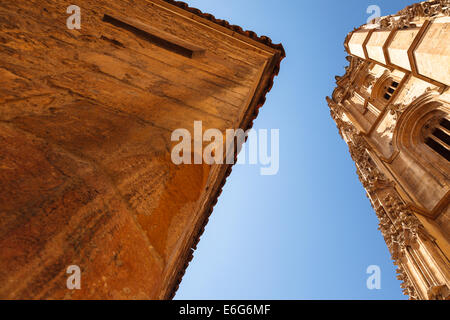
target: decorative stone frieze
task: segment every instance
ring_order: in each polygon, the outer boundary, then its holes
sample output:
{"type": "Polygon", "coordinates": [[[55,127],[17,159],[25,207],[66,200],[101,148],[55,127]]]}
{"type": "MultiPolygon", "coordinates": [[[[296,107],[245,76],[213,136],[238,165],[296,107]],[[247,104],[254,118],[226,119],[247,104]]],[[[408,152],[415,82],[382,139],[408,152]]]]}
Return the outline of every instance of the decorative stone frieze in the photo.
{"type": "Polygon", "coordinates": [[[381,19],[379,22],[381,29],[393,30],[409,28],[410,27],[416,27],[416,24],[414,22],[421,18],[430,18],[435,17],[439,15],[446,16],[450,16],[450,0],[436,0],[434,1],[427,1],[411,5],[400,11],[395,15],[388,16],[381,19]]]}

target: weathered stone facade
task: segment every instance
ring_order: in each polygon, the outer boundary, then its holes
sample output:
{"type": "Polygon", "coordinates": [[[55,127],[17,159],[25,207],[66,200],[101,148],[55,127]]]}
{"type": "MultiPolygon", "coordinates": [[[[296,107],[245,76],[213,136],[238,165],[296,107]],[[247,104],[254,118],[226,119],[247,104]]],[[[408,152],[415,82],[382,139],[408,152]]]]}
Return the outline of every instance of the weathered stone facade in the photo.
{"type": "Polygon", "coordinates": [[[81,29],[70,30],[66,25],[68,2],[59,0],[0,1],[0,299],[165,299],[173,296],[225,181],[231,170],[231,165],[175,165],[171,160],[171,133],[178,128],[192,129],[194,121],[201,120],[205,131],[210,128],[225,129],[250,128],[272,85],[284,55],[284,49],[270,40],[189,7],[184,3],[168,0],[78,0],[74,3],[81,8],[81,29]],[[81,290],[68,290],[66,286],[68,265],[81,267],[81,290]]]}
{"type": "Polygon", "coordinates": [[[450,130],[450,0],[421,2],[408,7],[394,15],[385,17],[356,29],[346,37],[344,45],[348,54],[349,65],[344,76],[336,76],[337,86],[331,98],[327,97],[331,113],[356,165],[358,175],[380,222],[379,226],[394,261],[397,266],[398,278],[403,281],[402,289],[412,299],[450,299],[450,130]]]}

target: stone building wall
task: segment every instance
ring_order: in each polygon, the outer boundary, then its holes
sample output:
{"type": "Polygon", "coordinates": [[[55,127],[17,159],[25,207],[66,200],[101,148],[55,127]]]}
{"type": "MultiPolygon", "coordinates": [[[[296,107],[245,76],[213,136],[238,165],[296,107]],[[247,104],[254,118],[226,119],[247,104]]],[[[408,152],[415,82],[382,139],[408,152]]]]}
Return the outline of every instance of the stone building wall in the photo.
{"type": "Polygon", "coordinates": [[[450,0],[418,2],[394,15],[385,17],[356,29],[346,37],[344,45],[348,54],[349,65],[344,76],[336,76],[337,86],[332,96],[327,98],[332,115],[357,167],[357,172],[380,222],[379,226],[394,261],[405,293],[412,299],[450,299],[450,134],[450,0]]]}
{"type": "Polygon", "coordinates": [[[284,53],[283,46],[273,44],[269,38],[262,37],[175,1],[149,0],[76,0],[81,12],[81,29],[68,29],[66,22],[70,15],[66,11],[70,3],[60,0],[0,1],[0,299],[161,299],[173,296],[232,165],[175,165],[171,160],[171,134],[175,129],[183,128],[193,132],[194,121],[202,121],[204,131],[210,128],[224,129],[250,128],[272,85],[284,53]],[[72,264],[81,268],[81,290],[70,290],[66,287],[67,269],[72,264]]]}

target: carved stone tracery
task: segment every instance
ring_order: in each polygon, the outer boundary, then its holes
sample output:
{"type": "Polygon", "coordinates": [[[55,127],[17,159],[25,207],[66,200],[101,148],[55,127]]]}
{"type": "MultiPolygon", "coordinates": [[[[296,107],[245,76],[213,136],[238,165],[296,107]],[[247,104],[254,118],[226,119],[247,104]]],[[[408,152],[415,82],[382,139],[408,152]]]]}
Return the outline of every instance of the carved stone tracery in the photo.
{"type": "Polygon", "coordinates": [[[412,299],[419,299],[416,290],[403,265],[403,261],[408,247],[414,248],[417,247],[419,232],[426,233],[419,220],[405,204],[394,188],[394,183],[387,178],[379,169],[371,158],[369,152],[372,149],[362,134],[358,132],[354,126],[348,122],[342,120],[345,111],[341,105],[328,98],[331,115],[336,122],[340,134],[348,143],[350,154],[356,165],[359,178],[367,192],[379,220],[379,228],[384,238],[395,264],[397,267],[398,279],[403,282],[401,286],[404,294],[409,296],[412,299]],[[380,199],[377,192],[384,189],[385,196],[380,199]],[[379,201],[376,207],[374,200],[379,201]]]}
{"type": "Polygon", "coordinates": [[[434,1],[428,1],[420,3],[416,3],[411,5],[400,11],[395,15],[382,18],[379,22],[381,29],[386,30],[403,29],[417,26],[414,22],[421,18],[428,18],[436,16],[440,14],[444,16],[450,16],[450,0],[436,0],[434,1]]]}

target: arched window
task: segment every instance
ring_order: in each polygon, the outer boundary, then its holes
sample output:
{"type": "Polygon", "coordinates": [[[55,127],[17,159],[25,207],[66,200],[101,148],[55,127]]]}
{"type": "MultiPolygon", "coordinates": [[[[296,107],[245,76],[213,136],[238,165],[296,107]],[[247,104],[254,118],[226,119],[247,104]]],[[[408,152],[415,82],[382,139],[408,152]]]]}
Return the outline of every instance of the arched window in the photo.
{"type": "Polygon", "coordinates": [[[441,185],[448,185],[450,177],[450,106],[447,102],[436,99],[438,95],[437,91],[428,92],[417,98],[403,111],[398,119],[393,138],[393,148],[408,155],[410,159],[418,163],[424,171],[429,172],[433,179],[437,179],[441,185]]]}
{"type": "Polygon", "coordinates": [[[401,183],[407,192],[415,196],[414,202],[427,211],[430,216],[436,217],[443,212],[439,207],[441,202],[445,203],[444,198],[449,191],[450,180],[449,135],[450,105],[445,101],[439,100],[440,94],[434,90],[428,90],[403,109],[398,117],[392,140],[394,150],[398,150],[399,154],[394,161],[398,161],[397,166],[402,169],[401,178],[401,183]]]}
{"type": "Polygon", "coordinates": [[[393,94],[397,88],[399,84],[397,81],[389,79],[385,85],[384,88],[384,92],[383,98],[388,101],[390,100],[393,94]]]}
{"type": "Polygon", "coordinates": [[[369,102],[374,106],[381,112],[391,101],[395,93],[399,86],[400,80],[389,72],[390,71],[385,71],[378,79],[373,86],[370,97],[369,102]]]}
{"type": "Polygon", "coordinates": [[[430,121],[430,123],[426,124],[423,131],[425,144],[447,160],[450,161],[450,121],[444,117],[439,119],[430,121]]]}

